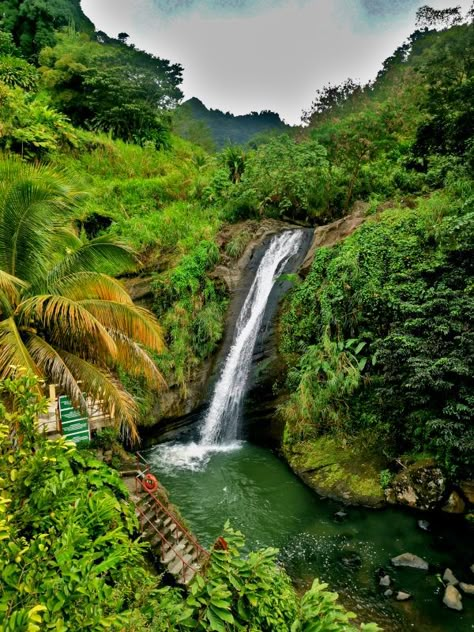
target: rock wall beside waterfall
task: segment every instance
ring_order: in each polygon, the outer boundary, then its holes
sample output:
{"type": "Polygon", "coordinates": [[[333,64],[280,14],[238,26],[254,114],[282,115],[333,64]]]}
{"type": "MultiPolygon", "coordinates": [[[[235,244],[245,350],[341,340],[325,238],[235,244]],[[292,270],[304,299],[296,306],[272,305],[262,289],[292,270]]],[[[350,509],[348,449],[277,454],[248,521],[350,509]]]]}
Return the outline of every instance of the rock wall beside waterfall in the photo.
{"type": "MultiPolygon", "coordinates": [[[[169,384],[169,389],[159,395],[153,410],[151,428],[143,428],[141,432],[145,439],[150,435],[154,440],[165,441],[195,432],[194,423],[204,407],[215,379],[216,370],[229,348],[235,323],[262,257],[272,236],[285,230],[301,228],[278,220],[266,219],[262,221],[251,220],[225,226],[216,237],[221,254],[220,262],[209,274],[210,278],[223,284],[229,293],[230,301],[226,322],[225,335],[218,354],[193,369],[184,389],[177,384],[169,384]],[[237,236],[243,234],[250,235],[247,244],[238,258],[233,258],[227,254],[228,246],[237,236]]],[[[281,378],[282,370],[277,352],[277,314],[279,303],[292,284],[288,279],[282,279],[277,282],[270,298],[253,356],[253,363],[245,412],[246,420],[245,435],[260,443],[279,444],[283,428],[274,413],[277,404],[272,387],[281,378]]],[[[309,269],[316,248],[337,243],[349,235],[363,222],[366,206],[361,204],[356,206],[352,214],[325,226],[307,230],[307,234],[298,257],[286,272],[295,273],[309,269]]],[[[151,276],[127,280],[127,288],[135,301],[146,306],[151,306],[152,296],[150,288],[151,276]]]]}
{"type": "MultiPolygon", "coordinates": [[[[247,395],[245,412],[247,437],[258,442],[276,447],[280,446],[284,423],[275,413],[278,403],[275,394],[276,387],[281,386],[285,369],[278,354],[278,318],[276,313],[281,305],[281,300],[292,284],[289,280],[283,280],[276,286],[272,301],[264,320],[262,331],[255,349],[251,382],[247,395]]],[[[291,271],[304,275],[309,271],[317,248],[335,245],[350,235],[365,221],[366,203],[360,202],[354,205],[352,213],[327,225],[318,227],[309,234],[309,240],[301,251],[301,257],[294,265],[291,271]]]]}
{"type": "MultiPolygon", "coordinates": [[[[184,388],[178,384],[170,383],[168,389],[158,395],[152,412],[152,422],[149,427],[141,427],[141,435],[145,440],[151,436],[156,440],[165,441],[191,431],[195,420],[208,398],[213,381],[214,370],[229,348],[232,332],[245,297],[252,282],[261,259],[271,238],[284,230],[300,228],[278,220],[266,219],[262,221],[247,221],[225,226],[218,234],[217,241],[221,254],[219,264],[209,273],[209,277],[226,288],[230,298],[230,304],[226,320],[225,334],[219,352],[212,357],[191,368],[189,377],[184,388]],[[228,254],[229,244],[241,235],[246,235],[246,242],[240,256],[234,258],[228,254]]],[[[151,289],[152,278],[150,274],[125,280],[127,289],[135,302],[148,308],[152,307],[153,295],[151,289]]],[[[305,244],[305,249],[309,244],[309,236],[305,244]]]]}

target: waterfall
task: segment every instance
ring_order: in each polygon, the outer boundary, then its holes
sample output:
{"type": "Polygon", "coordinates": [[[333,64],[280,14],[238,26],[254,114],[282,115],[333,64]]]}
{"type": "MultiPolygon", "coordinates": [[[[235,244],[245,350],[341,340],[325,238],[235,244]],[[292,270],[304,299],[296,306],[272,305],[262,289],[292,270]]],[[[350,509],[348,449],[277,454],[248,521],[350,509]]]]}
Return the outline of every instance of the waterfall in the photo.
{"type": "Polygon", "coordinates": [[[220,376],[216,384],[210,405],[201,427],[200,444],[205,445],[225,444],[238,439],[239,419],[243,400],[250,371],[253,352],[269,296],[278,275],[292,255],[296,254],[301,243],[303,230],[282,233],[274,237],[262,259],[237,321],[234,340],[227,356],[220,376]]]}
{"type": "Polygon", "coordinates": [[[153,460],[172,470],[181,468],[200,469],[208,462],[211,453],[231,451],[239,447],[239,429],[240,415],[252,362],[252,356],[270,294],[278,277],[291,257],[297,253],[302,243],[304,234],[304,230],[284,231],[273,237],[261,261],[238,318],[232,343],[215,386],[209,406],[201,424],[199,442],[165,444],[154,449],[153,460]]]}

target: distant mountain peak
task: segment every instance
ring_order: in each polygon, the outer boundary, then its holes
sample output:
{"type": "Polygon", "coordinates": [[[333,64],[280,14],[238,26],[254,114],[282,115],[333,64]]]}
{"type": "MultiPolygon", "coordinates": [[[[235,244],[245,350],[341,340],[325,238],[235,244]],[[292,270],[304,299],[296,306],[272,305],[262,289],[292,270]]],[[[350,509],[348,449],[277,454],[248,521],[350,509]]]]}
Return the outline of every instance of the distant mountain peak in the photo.
{"type": "Polygon", "coordinates": [[[206,126],[215,144],[218,149],[230,144],[244,145],[257,134],[274,131],[284,131],[287,127],[278,114],[269,110],[258,112],[253,111],[247,114],[238,115],[216,109],[208,108],[198,97],[192,97],[184,102],[178,109],[181,116],[198,121],[206,126]]]}

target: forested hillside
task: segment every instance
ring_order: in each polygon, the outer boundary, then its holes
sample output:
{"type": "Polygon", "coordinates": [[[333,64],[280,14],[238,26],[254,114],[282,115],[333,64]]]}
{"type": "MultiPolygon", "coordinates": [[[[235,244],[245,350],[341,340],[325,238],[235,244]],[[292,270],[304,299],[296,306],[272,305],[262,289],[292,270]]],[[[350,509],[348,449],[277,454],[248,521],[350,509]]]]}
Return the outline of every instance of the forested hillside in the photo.
{"type": "Polygon", "coordinates": [[[118,425],[111,441],[136,446],[139,426],[150,425],[163,390],[169,386],[186,394],[190,379],[220,349],[230,291],[214,272],[220,262],[233,267],[252,239],[252,227],[267,218],[315,228],[363,208],[364,224],[341,244],[318,249],[304,279],[296,276],[278,320],[278,346],[283,375],[272,388],[284,427],[283,452],[296,471],[329,471],[328,490],[335,494],[349,479],[340,459],[376,472],[362,494],[380,496],[402,467],[424,459],[438,464],[454,486],[473,476],[474,432],[472,423],[473,395],[474,127],[474,12],[419,10],[419,29],[385,61],[375,81],[362,87],[351,80],[319,90],[300,127],[290,133],[272,112],[235,117],[213,111],[198,115],[181,104],[182,67],[129,45],[126,32],[114,38],[96,30],[76,0],[5,0],[0,3],[0,464],[0,539],[7,544],[1,560],[0,629],[6,632],[45,630],[169,630],[376,631],[376,625],[357,625],[318,581],[302,598],[295,590],[272,549],[245,555],[242,535],[227,529],[228,551],[214,550],[204,580],[198,575],[188,590],[162,585],[138,536],[138,523],[118,475],[87,451],[63,442],[46,442],[36,431],[37,416],[44,411],[45,385],[53,381],[83,410],[85,391],[114,413],[118,425]],[[146,283],[146,304],[135,304],[126,289],[138,279],[146,283]],[[238,145],[265,131],[244,149],[238,145]]]}
{"type": "MultiPolygon", "coordinates": [[[[288,299],[282,323],[281,348],[288,362],[287,387],[292,394],[280,411],[287,421],[285,442],[288,453],[303,454],[304,467],[311,467],[311,455],[324,452],[324,437],[339,437],[338,444],[352,446],[353,451],[371,452],[377,462],[388,464],[381,481],[387,486],[398,467],[393,459],[405,454],[406,462],[433,457],[455,478],[472,476],[474,440],[472,410],[473,305],[472,284],[473,227],[474,31],[472,24],[456,24],[445,30],[419,30],[385,62],[374,83],[362,87],[351,81],[321,90],[306,116],[305,135],[326,148],[337,208],[349,210],[354,200],[366,200],[368,217],[365,225],[341,245],[317,251],[310,272],[288,299]]],[[[438,20],[451,21],[453,16],[434,11],[427,21],[430,28],[438,20]]]]}
{"type": "Polygon", "coordinates": [[[273,132],[280,133],[290,128],[283,123],[278,114],[270,111],[255,112],[245,115],[234,115],[229,112],[225,113],[216,109],[209,109],[196,97],[183,102],[176,111],[175,122],[175,128],[178,133],[193,142],[198,142],[219,150],[228,145],[245,145],[256,137],[257,142],[260,136],[273,132]]]}

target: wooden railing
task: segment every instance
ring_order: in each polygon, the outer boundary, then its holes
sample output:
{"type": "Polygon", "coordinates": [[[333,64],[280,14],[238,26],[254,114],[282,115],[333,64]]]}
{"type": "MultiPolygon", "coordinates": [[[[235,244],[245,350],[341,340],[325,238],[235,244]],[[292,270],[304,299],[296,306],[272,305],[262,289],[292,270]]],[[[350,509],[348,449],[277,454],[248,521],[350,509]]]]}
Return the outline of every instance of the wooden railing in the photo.
{"type": "MultiPolygon", "coordinates": [[[[169,518],[179,532],[195,550],[198,555],[198,559],[204,563],[210,558],[210,553],[200,545],[197,540],[181,522],[174,513],[170,511],[160,498],[153,492],[147,489],[143,482],[146,475],[150,473],[150,465],[141,453],[137,452],[137,463],[136,488],[137,495],[146,494],[152,499],[154,504],[161,512],[169,518]]],[[[150,524],[162,541],[168,545],[183,564],[183,581],[186,568],[190,568],[195,572],[200,570],[187,562],[173,544],[160,530],[157,525],[148,519],[137,503],[137,509],[142,517],[150,524]]]]}

